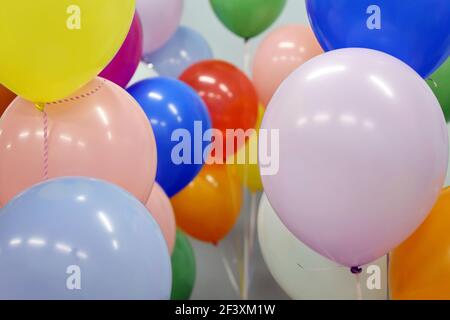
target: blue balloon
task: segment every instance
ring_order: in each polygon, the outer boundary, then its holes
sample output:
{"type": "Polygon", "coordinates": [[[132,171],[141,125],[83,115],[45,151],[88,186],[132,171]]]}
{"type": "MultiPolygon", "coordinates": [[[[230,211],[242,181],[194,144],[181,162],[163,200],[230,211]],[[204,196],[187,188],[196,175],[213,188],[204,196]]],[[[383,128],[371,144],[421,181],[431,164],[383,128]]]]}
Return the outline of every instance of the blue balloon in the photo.
{"type": "Polygon", "coordinates": [[[179,192],[195,178],[201,169],[204,163],[203,153],[208,151],[207,147],[211,144],[209,140],[203,139],[203,133],[211,128],[211,122],[207,108],[198,94],[191,88],[179,80],[157,77],[139,82],[128,88],[128,92],[136,99],[143,109],[150,121],[155,135],[158,157],[156,180],[170,197],[179,192]]]}
{"type": "Polygon", "coordinates": [[[180,26],[174,35],[162,48],[155,52],[144,56],[143,59],[146,63],[153,65],[157,73],[162,76],[177,78],[191,65],[203,60],[207,60],[212,59],[213,55],[212,51],[208,43],[201,34],[194,30],[186,27],[180,26]]]}
{"type": "Polygon", "coordinates": [[[171,264],[168,249],[160,229],[151,215],[141,203],[130,194],[116,186],[105,182],[88,178],[67,177],[48,181],[33,187],[18,196],[1,209],[0,220],[0,299],[34,300],[119,299],[169,299],[171,291],[171,264]]]}
{"type": "Polygon", "coordinates": [[[343,48],[354,47],[368,48],[382,51],[398,58],[409,65],[425,78],[440,66],[446,59],[450,53],[450,4],[448,0],[314,0],[307,0],[306,4],[309,18],[315,33],[321,45],[326,51],[343,48]]]}

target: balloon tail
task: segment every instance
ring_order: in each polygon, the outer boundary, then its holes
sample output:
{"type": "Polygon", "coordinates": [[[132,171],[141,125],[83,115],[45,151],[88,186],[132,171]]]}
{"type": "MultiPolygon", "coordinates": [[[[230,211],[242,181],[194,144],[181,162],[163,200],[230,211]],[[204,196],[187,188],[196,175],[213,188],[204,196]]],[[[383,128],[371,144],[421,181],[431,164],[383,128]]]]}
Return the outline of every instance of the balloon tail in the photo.
{"type": "Polygon", "coordinates": [[[432,82],[435,88],[438,88],[438,84],[431,78],[428,78],[428,80],[432,82]]]}

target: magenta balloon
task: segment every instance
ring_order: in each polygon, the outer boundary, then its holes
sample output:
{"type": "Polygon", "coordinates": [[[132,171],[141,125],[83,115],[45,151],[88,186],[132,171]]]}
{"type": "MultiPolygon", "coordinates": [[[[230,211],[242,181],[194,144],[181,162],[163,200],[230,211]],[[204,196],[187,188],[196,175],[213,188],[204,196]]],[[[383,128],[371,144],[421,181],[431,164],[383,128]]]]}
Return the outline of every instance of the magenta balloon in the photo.
{"type": "Polygon", "coordinates": [[[403,241],[423,222],[436,200],[445,179],[448,159],[448,141],[446,125],[439,103],[425,82],[408,66],[399,60],[384,53],[367,49],[352,48],[332,51],[312,59],[291,74],[278,90],[267,109],[261,130],[279,129],[279,172],[275,175],[262,177],[265,189],[271,203],[284,223],[297,238],[321,254],[345,266],[361,266],[384,255],[403,241]]]}
{"type": "Polygon", "coordinates": [[[100,73],[100,76],[109,80],[117,84],[123,88],[125,88],[133,76],[139,64],[143,51],[143,33],[139,15],[136,13],[129,32],[121,48],[109,65],[100,73]]]}
{"type": "Polygon", "coordinates": [[[144,35],[143,50],[144,54],[153,53],[164,45],[175,33],[179,25],[183,9],[183,0],[136,0],[136,8],[140,15],[142,23],[144,35]]]}

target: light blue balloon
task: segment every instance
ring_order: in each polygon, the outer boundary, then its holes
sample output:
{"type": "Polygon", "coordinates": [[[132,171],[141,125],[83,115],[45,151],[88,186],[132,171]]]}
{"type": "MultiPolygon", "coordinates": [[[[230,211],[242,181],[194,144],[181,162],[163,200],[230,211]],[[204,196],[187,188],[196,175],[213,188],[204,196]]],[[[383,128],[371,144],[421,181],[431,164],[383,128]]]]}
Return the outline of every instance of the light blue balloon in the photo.
{"type": "Polygon", "coordinates": [[[21,300],[38,299],[61,299],[66,300],[83,299],[169,299],[171,291],[171,264],[168,249],[160,229],[151,215],[141,203],[127,192],[112,184],[89,178],[60,178],[37,185],[29,189],[8,203],[0,212],[0,299],[17,299],[21,300]]]}
{"type": "Polygon", "coordinates": [[[153,53],[145,55],[142,59],[147,63],[153,65],[155,70],[159,75],[167,77],[177,78],[191,65],[203,60],[208,60],[213,58],[213,53],[207,41],[196,31],[184,26],[180,26],[172,38],[160,49],[153,53]]]}

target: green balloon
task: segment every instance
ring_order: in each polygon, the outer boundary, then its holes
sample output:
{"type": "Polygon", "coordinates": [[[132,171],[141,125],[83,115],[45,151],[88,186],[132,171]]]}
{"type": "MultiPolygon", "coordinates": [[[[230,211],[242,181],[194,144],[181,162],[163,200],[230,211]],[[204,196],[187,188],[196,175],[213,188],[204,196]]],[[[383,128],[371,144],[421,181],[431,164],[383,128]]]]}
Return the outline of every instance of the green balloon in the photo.
{"type": "Polygon", "coordinates": [[[184,233],[179,230],[177,230],[175,247],[172,256],[172,271],[173,277],[171,299],[174,300],[188,300],[192,293],[194,287],[196,275],[196,263],[193,249],[188,239],[184,233]]]}
{"type": "Polygon", "coordinates": [[[435,94],[438,99],[444,113],[445,118],[447,122],[450,122],[450,57],[435,73],[431,75],[427,81],[429,85],[435,94]]]}
{"type": "Polygon", "coordinates": [[[224,25],[231,31],[237,35],[247,40],[258,35],[271,26],[281,13],[286,3],[286,0],[209,0],[215,13],[224,25]]]}

